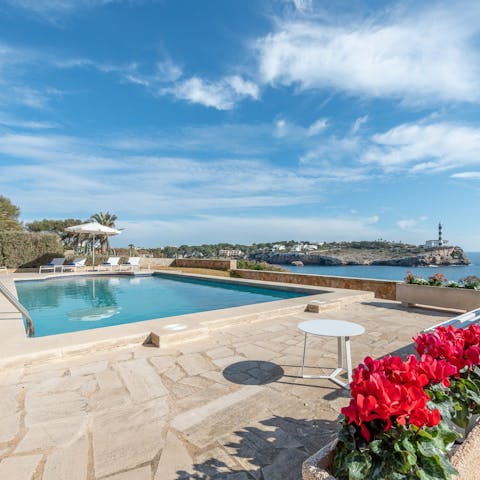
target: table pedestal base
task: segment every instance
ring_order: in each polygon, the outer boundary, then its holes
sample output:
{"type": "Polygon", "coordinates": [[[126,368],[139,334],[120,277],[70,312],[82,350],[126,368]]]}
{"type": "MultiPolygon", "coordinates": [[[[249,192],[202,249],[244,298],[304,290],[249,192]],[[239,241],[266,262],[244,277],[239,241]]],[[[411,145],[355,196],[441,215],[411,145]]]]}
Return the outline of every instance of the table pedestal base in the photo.
{"type": "Polygon", "coordinates": [[[337,378],[336,377],[345,369],[341,368],[337,368],[330,373],[331,374],[325,375],[310,375],[302,374],[302,378],[309,379],[328,379],[332,381],[340,386],[348,389],[348,383],[343,382],[337,378]]]}
{"type": "Polygon", "coordinates": [[[324,375],[308,375],[304,374],[307,337],[307,332],[305,332],[303,354],[301,374],[302,378],[309,379],[328,379],[344,388],[349,389],[349,385],[352,380],[352,368],[350,346],[350,337],[337,337],[337,346],[338,358],[337,356],[338,366],[330,374],[324,375]],[[340,373],[345,370],[343,363],[342,342],[345,346],[345,352],[347,367],[346,372],[347,370],[348,383],[343,382],[337,378],[340,373]]]}

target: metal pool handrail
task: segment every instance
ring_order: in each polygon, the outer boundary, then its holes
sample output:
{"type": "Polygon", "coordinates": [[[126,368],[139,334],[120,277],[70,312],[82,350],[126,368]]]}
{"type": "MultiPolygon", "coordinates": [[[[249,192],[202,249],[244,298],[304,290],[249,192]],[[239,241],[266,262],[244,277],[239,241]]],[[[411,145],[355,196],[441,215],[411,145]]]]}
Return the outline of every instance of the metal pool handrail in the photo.
{"type": "Polygon", "coordinates": [[[0,284],[0,291],[9,302],[26,318],[27,328],[27,335],[30,337],[34,336],[34,324],[32,319],[29,313],[21,303],[12,294],[5,286],[1,281],[0,284]]]}

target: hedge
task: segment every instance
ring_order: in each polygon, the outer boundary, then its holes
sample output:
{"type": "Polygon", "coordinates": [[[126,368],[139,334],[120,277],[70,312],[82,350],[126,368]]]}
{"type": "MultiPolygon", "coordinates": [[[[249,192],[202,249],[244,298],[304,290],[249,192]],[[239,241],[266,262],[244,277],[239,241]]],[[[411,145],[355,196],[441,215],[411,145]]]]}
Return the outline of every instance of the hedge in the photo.
{"type": "Polygon", "coordinates": [[[63,256],[63,248],[59,235],[48,233],[36,233],[12,231],[0,231],[0,265],[4,265],[10,268],[21,268],[36,267],[48,263],[52,258],[56,257],[63,256]]]}

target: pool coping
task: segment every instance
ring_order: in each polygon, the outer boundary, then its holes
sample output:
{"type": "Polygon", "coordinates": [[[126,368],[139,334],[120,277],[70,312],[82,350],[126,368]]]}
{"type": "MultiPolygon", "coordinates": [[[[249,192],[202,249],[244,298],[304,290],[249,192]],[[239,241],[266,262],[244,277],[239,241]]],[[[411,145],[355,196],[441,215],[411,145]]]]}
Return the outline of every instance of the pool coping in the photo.
{"type": "MultiPolygon", "coordinates": [[[[241,323],[252,323],[304,311],[310,303],[315,303],[323,309],[331,308],[341,303],[371,299],[374,293],[339,289],[286,284],[280,283],[157,270],[161,276],[173,276],[226,283],[246,285],[281,290],[300,291],[313,294],[300,297],[174,316],[153,319],[93,329],[47,336],[27,338],[21,315],[0,295],[0,367],[20,365],[48,361],[71,355],[80,355],[95,351],[110,350],[145,343],[151,343],[160,348],[206,337],[212,331],[241,323]]],[[[15,281],[30,280],[46,280],[95,275],[104,275],[113,276],[129,274],[133,272],[80,272],[66,275],[58,274],[16,279],[14,274],[3,281],[16,297],[15,281]]]]}

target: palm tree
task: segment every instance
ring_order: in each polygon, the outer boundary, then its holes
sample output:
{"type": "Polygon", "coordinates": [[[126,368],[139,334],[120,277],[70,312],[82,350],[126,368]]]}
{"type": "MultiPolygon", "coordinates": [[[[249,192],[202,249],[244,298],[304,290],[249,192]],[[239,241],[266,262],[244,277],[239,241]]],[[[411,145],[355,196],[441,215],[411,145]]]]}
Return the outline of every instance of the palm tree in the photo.
{"type": "MultiPolygon", "coordinates": [[[[90,220],[95,221],[103,225],[113,228],[115,228],[115,221],[117,220],[117,216],[108,212],[103,213],[103,212],[93,214],[90,218],[90,220]]],[[[108,236],[99,236],[101,248],[101,252],[104,254],[108,253],[109,245],[108,236]]]]}
{"type": "Polygon", "coordinates": [[[129,250],[129,254],[130,258],[132,256],[132,252],[135,248],[135,245],[131,243],[131,244],[128,245],[129,250]]]}

